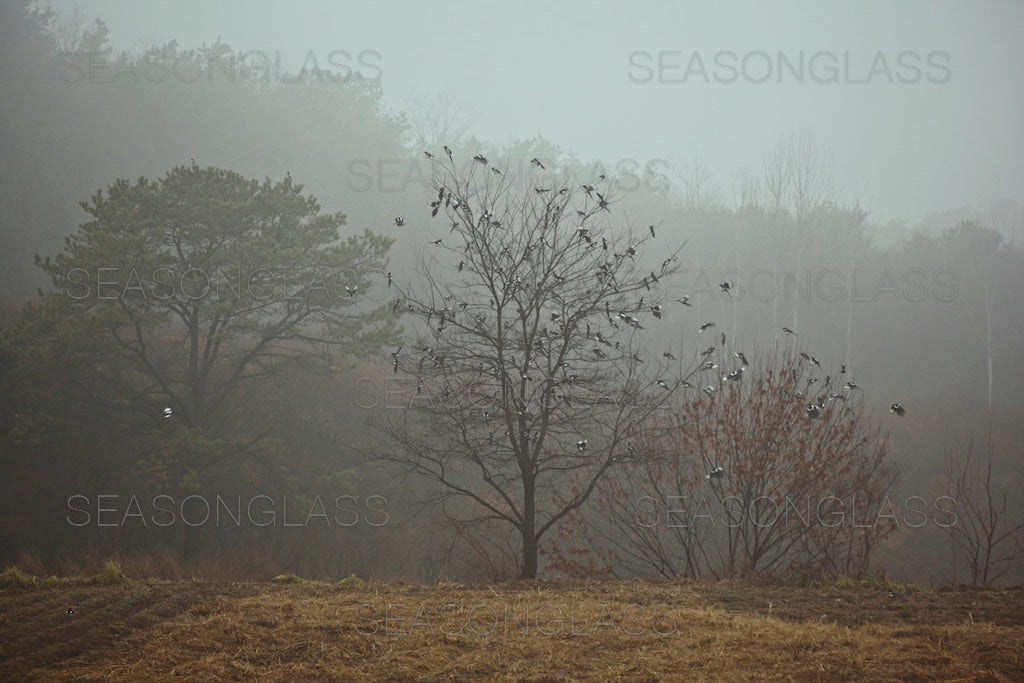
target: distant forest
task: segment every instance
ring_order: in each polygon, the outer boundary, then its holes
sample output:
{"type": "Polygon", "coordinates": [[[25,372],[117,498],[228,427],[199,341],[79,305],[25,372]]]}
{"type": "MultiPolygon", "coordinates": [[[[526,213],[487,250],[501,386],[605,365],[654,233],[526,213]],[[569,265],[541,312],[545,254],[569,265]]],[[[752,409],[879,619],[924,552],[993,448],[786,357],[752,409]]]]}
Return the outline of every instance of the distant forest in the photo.
{"type": "MultiPolygon", "coordinates": [[[[521,577],[720,578],[740,575],[785,580],[882,573],[897,581],[927,585],[1024,581],[1024,206],[1005,200],[980,211],[937,211],[919,225],[879,225],[831,179],[824,154],[809,135],[794,133],[769,148],[762,168],[725,189],[698,162],[684,168],[653,160],[588,161],[542,137],[500,142],[480,140],[450,95],[423,98],[404,112],[385,108],[373,54],[361,55],[358,70],[325,64],[273,80],[236,45],[158,45],[142,56],[112,51],[102,19],[60,18],[25,0],[0,4],[0,116],[4,162],[0,167],[0,564],[49,573],[89,572],[115,556],[129,572],[167,577],[264,578],[288,572],[311,578],[371,577],[496,581],[521,577]],[[650,351],[633,366],[650,386],[655,368],[693,367],[701,381],[673,384],[651,432],[564,437],[570,456],[610,449],[595,489],[540,537],[519,533],[480,496],[451,497],[455,482],[425,473],[416,449],[455,444],[466,417],[417,413],[415,397],[445,391],[444,357],[461,348],[438,331],[478,308],[489,316],[501,304],[461,286],[471,266],[450,250],[494,227],[444,217],[497,191],[541,212],[520,222],[543,221],[561,186],[567,188],[564,221],[603,220],[609,233],[646,239],[644,253],[615,252],[636,274],[629,304],[645,315],[634,339],[650,351]],[[755,505],[759,488],[807,528],[805,516],[842,521],[793,536],[778,526],[729,527],[729,499],[755,505]],[[599,181],[615,199],[605,212],[591,191],[599,181]],[[754,396],[801,395],[792,409],[754,396]],[[201,75],[193,80],[154,77],[175,70],[201,75]],[[521,560],[536,541],[533,572],[521,560]],[[419,424],[397,424],[416,412],[419,424]]],[[[564,252],[601,260],[616,250],[580,231],[564,252]]],[[[601,340],[597,322],[579,347],[593,360],[623,349],[601,340]]],[[[631,333],[623,305],[596,313],[602,329],[631,333]]],[[[537,494],[576,495],[575,469],[537,494]]],[[[565,321],[546,303],[536,311],[552,331],[565,321]]],[[[479,484],[471,454],[460,476],[479,484]]]]}

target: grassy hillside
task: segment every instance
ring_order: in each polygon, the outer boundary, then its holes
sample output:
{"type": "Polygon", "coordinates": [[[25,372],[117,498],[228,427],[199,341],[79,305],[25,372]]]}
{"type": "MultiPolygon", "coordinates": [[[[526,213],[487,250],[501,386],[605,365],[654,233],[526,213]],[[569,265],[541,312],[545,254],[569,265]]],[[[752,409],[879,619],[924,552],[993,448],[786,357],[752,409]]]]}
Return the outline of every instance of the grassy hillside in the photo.
{"type": "Polygon", "coordinates": [[[0,575],[0,680],[23,677],[51,680],[457,680],[724,680],[914,680],[1015,681],[1024,678],[1024,589],[924,591],[895,586],[897,598],[889,598],[889,585],[850,582],[810,588],[755,586],[736,582],[655,584],[640,582],[560,583],[532,582],[493,586],[362,582],[352,577],[336,585],[283,577],[271,583],[230,583],[130,581],[113,570],[91,580],[40,579],[9,570],[0,575]]]}

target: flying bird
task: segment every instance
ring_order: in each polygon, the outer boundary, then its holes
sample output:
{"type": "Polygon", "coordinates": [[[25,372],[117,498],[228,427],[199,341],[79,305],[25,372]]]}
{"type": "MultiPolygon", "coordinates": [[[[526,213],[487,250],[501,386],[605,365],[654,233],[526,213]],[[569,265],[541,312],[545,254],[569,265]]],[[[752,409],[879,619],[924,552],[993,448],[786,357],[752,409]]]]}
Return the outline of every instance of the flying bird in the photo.
{"type": "Polygon", "coordinates": [[[728,281],[720,283],[719,287],[723,292],[729,296],[729,298],[732,298],[731,292],[732,284],[728,281]]]}
{"type": "Polygon", "coordinates": [[[576,442],[576,447],[578,452],[584,452],[586,448],[588,443],[587,439],[583,439],[576,442]]]}
{"type": "Polygon", "coordinates": [[[799,336],[798,334],[791,329],[787,327],[783,327],[782,329],[784,333],[794,336],[799,336]]]}
{"type": "Polygon", "coordinates": [[[723,379],[726,381],[735,382],[741,380],[744,369],[740,368],[733,371],[724,376],[723,379]]]}
{"type": "Polygon", "coordinates": [[[895,413],[898,416],[902,417],[905,413],[905,409],[901,404],[897,402],[898,403],[893,403],[890,407],[889,412],[895,413]]]}
{"type": "Polygon", "coordinates": [[[683,305],[692,307],[692,304],[689,303],[690,295],[685,295],[681,297],[676,300],[683,305]]]}
{"type": "Polygon", "coordinates": [[[391,352],[391,356],[393,360],[393,372],[397,375],[398,366],[399,362],[398,357],[402,348],[401,345],[398,349],[393,352],[391,352]]]}
{"type": "Polygon", "coordinates": [[[720,466],[717,466],[704,476],[709,481],[722,478],[724,475],[724,468],[720,466]]]}
{"type": "Polygon", "coordinates": [[[652,238],[656,237],[655,236],[655,226],[653,225],[649,225],[649,231],[652,238]]]}
{"type": "Polygon", "coordinates": [[[534,157],[530,161],[531,164],[540,168],[543,170],[545,167],[542,163],[538,158],[534,157]]]}
{"type": "Polygon", "coordinates": [[[706,322],[708,323],[704,323],[700,324],[699,328],[698,333],[701,333],[707,329],[715,326],[715,322],[706,322]]]}
{"type": "Polygon", "coordinates": [[[449,157],[450,161],[453,161],[453,158],[451,149],[446,145],[444,145],[443,148],[448,157],[449,157]]]}
{"type": "Polygon", "coordinates": [[[477,161],[483,165],[487,165],[488,161],[486,157],[479,153],[478,153],[473,156],[473,160],[477,161]]]}
{"type": "Polygon", "coordinates": [[[404,226],[405,222],[404,218],[400,217],[395,217],[394,221],[394,225],[400,227],[404,226]]]}
{"type": "Polygon", "coordinates": [[[163,417],[164,419],[168,419],[172,417],[173,415],[173,411],[171,407],[165,407],[163,411],[163,417]]]}

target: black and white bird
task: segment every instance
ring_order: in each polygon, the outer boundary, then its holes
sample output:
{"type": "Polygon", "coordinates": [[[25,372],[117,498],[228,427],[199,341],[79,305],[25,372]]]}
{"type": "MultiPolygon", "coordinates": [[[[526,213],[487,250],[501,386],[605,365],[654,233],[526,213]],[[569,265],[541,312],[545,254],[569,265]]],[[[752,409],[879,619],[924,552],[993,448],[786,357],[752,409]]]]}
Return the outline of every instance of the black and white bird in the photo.
{"type": "Polygon", "coordinates": [[[683,305],[692,307],[692,304],[689,303],[690,295],[685,295],[681,297],[676,300],[683,305]]]}
{"type": "Polygon", "coordinates": [[[393,352],[391,352],[391,356],[393,360],[393,371],[396,375],[397,373],[399,361],[398,356],[402,349],[401,345],[398,349],[393,352]]]}
{"type": "Polygon", "coordinates": [[[405,222],[404,218],[400,217],[395,217],[394,220],[394,225],[400,227],[404,226],[405,222]]]}
{"type": "Polygon", "coordinates": [[[905,413],[905,409],[901,404],[897,402],[898,403],[893,403],[890,407],[889,412],[895,413],[898,416],[902,417],[905,413]]]}
{"type": "Polygon", "coordinates": [[[811,403],[807,406],[806,411],[807,416],[812,419],[819,417],[822,407],[819,405],[811,403]]]}
{"type": "Polygon", "coordinates": [[[661,305],[654,305],[649,308],[651,312],[657,320],[662,318],[662,309],[661,305]]]}
{"type": "Polygon", "coordinates": [[[449,157],[450,161],[454,161],[453,160],[452,150],[446,145],[444,145],[443,148],[448,157],[449,157]]]}
{"type": "Polygon", "coordinates": [[[734,382],[739,381],[742,377],[744,371],[743,367],[733,371],[722,377],[725,381],[734,382]]]}
{"type": "Polygon", "coordinates": [[[357,292],[358,290],[358,286],[345,286],[346,293],[347,293],[349,297],[353,297],[357,292]]]}
{"type": "Polygon", "coordinates": [[[709,481],[716,479],[720,479],[724,477],[724,468],[721,466],[715,466],[709,473],[704,476],[709,481]]]}
{"type": "Polygon", "coordinates": [[[584,452],[586,448],[588,443],[587,439],[583,439],[576,442],[576,447],[578,452],[584,452]]]}
{"type": "Polygon", "coordinates": [[[734,352],[734,356],[740,360],[744,368],[750,366],[745,356],[742,351],[738,351],[734,352]]]}
{"type": "Polygon", "coordinates": [[[543,170],[546,168],[538,158],[535,157],[530,160],[531,165],[537,166],[538,167],[543,170]]]}
{"type": "Polygon", "coordinates": [[[69,607],[67,608],[66,609],[66,614],[67,616],[71,616],[75,613],[74,612],[73,608],[69,607]]]}
{"type": "Polygon", "coordinates": [[[653,225],[649,225],[649,231],[652,238],[656,236],[655,230],[655,226],[653,225]]]}
{"type": "Polygon", "coordinates": [[[389,290],[392,283],[392,273],[389,271],[387,274],[387,287],[389,290]]]}
{"type": "Polygon", "coordinates": [[[662,379],[659,379],[655,381],[657,385],[666,390],[669,390],[670,388],[666,381],[662,379]]]}
{"type": "Polygon", "coordinates": [[[173,411],[171,407],[165,407],[163,411],[163,418],[166,419],[170,419],[173,415],[173,411]]]}
{"type": "Polygon", "coordinates": [[[715,326],[717,324],[713,322],[707,322],[699,325],[698,333],[701,333],[707,329],[715,326]]]}
{"type": "Polygon", "coordinates": [[[728,281],[725,281],[719,284],[720,290],[732,299],[731,288],[732,290],[732,283],[728,281]]]}
{"type": "Polygon", "coordinates": [[[799,336],[798,334],[791,329],[787,327],[783,327],[782,329],[784,333],[794,336],[799,336]]]}
{"type": "Polygon", "coordinates": [[[478,153],[473,156],[473,160],[477,161],[483,165],[487,165],[488,161],[487,158],[480,153],[478,153]]]}

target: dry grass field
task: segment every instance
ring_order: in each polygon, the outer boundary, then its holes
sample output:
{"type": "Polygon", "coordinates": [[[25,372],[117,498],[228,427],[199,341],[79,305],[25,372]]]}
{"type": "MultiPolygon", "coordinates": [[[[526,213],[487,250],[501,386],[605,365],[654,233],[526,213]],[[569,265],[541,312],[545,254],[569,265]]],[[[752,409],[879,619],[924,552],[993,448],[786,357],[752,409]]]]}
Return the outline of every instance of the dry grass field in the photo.
{"type": "Polygon", "coordinates": [[[10,570],[0,574],[0,680],[123,681],[155,680],[520,681],[759,681],[763,680],[880,681],[1024,681],[1024,589],[922,591],[898,586],[895,599],[878,583],[842,582],[814,588],[751,585],[746,583],[524,582],[501,585],[418,584],[349,580],[334,584],[287,579],[265,583],[127,580],[114,571],[88,579],[41,579],[10,570]]]}

